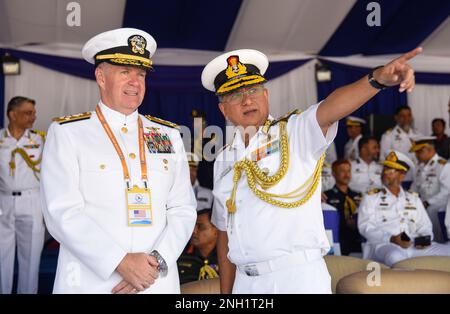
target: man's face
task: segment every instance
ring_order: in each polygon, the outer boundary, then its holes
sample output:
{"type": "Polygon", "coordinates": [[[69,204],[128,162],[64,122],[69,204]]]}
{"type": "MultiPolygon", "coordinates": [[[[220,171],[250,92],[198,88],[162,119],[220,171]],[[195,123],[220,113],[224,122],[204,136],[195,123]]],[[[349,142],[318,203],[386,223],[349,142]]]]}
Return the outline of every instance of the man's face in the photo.
{"type": "Polygon", "coordinates": [[[217,228],[210,222],[209,215],[208,213],[204,213],[197,216],[197,219],[191,239],[191,243],[197,248],[201,248],[211,244],[215,244],[217,240],[218,234],[217,228]]]}
{"type": "Polygon", "coordinates": [[[334,178],[335,176],[336,183],[342,185],[348,185],[351,179],[351,165],[347,163],[340,164],[342,165],[337,166],[333,172],[334,178]]]}
{"type": "Polygon", "coordinates": [[[382,174],[382,178],[383,184],[389,188],[392,188],[399,187],[403,179],[404,179],[405,173],[401,171],[391,168],[385,166],[383,169],[382,174]]]}
{"type": "Polygon", "coordinates": [[[362,128],[363,127],[359,126],[349,125],[351,126],[347,126],[347,133],[350,138],[353,139],[355,138],[362,133],[362,128]]]}
{"type": "Polygon", "coordinates": [[[379,145],[377,141],[375,140],[369,140],[366,147],[367,147],[368,153],[372,160],[378,160],[380,151],[379,145]]]}
{"type": "Polygon", "coordinates": [[[235,126],[240,126],[244,128],[251,126],[258,127],[264,124],[269,114],[268,93],[267,89],[260,85],[257,85],[246,88],[242,88],[229,94],[223,96],[219,105],[221,111],[225,118],[232,122],[235,126]]]}
{"type": "Polygon", "coordinates": [[[10,122],[15,125],[15,126],[23,129],[27,129],[32,128],[33,125],[36,119],[36,113],[35,106],[32,102],[25,101],[18,107],[14,110],[11,111],[9,115],[10,117],[10,122]]]}
{"type": "Polygon", "coordinates": [[[442,135],[444,133],[445,129],[444,125],[441,120],[437,120],[432,124],[432,128],[433,134],[438,135],[442,135]]]}
{"type": "Polygon", "coordinates": [[[432,158],[435,153],[435,149],[434,148],[429,146],[426,146],[415,152],[416,158],[422,163],[426,163],[432,158]]]}
{"type": "Polygon", "coordinates": [[[128,66],[121,66],[111,65],[104,62],[97,67],[95,72],[97,81],[100,87],[102,99],[108,106],[115,110],[125,114],[130,114],[138,108],[142,102],[145,94],[145,84],[146,70],[140,68],[128,66]]]}
{"type": "Polygon", "coordinates": [[[197,173],[198,167],[196,166],[191,166],[190,164],[189,168],[190,172],[190,178],[191,184],[192,186],[195,182],[197,178],[197,173]]]}
{"type": "Polygon", "coordinates": [[[397,123],[400,127],[405,128],[411,127],[413,119],[411,110],[409,109],[402,109],[395,117],[395,119],[397,123]]]}

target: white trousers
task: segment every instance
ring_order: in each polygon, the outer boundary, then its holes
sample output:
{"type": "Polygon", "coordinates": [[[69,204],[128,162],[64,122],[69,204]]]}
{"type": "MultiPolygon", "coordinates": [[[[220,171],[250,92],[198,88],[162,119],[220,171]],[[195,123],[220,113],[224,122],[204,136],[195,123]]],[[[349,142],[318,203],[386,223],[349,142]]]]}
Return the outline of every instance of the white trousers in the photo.
{"type": "Polygon", "coordinates": [[[285,294],[289,293],[316,294],[331,294],[331,279],[324,259],[321,258],[314,261],[310,261],[295,267],[290,267],[258,276],[249,276],[236,269],[236,275],[233,290],[233,294],[285,294]]]}
{"type": "Polygon", "coordinates": [[[12,292],[14,269],[15,251],[17,245],[18,267],[19,267],[17,293],[37,293],[38,287],[39,268],[42,249],[44,242],[45,230],[40,197],[39,190],[24,191],[21,196],[16,196],[0,194],[0,207],[2,211],[2,215],[0,215],[0,294],[8,294],[12,292]]]}
{"type": "Polygon", "coordinates": [[[379,245],[375,248],[374,253],[374,259],[390,267],[396,263],[403,260],[410,258],[422,256],[450,256],[450,244],[443,244],[432,242],[431,246],[421,249],[417,249],[413,246],[406,249],[402,248],[394,243],[390,243],[379,245]]]}

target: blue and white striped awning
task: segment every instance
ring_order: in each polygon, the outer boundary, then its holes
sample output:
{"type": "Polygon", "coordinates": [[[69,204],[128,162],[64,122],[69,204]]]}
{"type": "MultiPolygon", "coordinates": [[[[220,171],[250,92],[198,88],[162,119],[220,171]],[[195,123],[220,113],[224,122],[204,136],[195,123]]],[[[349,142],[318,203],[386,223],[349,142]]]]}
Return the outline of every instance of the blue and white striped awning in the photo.
{"type": "MultiPolygon", "coordinates": [[[[321,0],[167,0],[80,0],[76,1],[60,0],[2,0],[0,4],[0,44],[3,46],[71,57],[80,57],[79,49],[88,38],[102,31],[123,26],[142,28],[151,33],[157,40],[160,53],[155,55],[155,62],[161,64],[184,64],[188,65],[203,64],[222,51],[240,48],[253,48],[261,50],[274,59],[300,59],[304,56],[317,55],[331,57],[354,56],[369,56],[401,53],[422,44],[425,58],[429,60],[422,63],[425,71],[432,71],[433,64],[448,63],[450,56],[450,0],[387,0],[371,1],[341,0],[337,1],[321,0]],[[79,3],[81,26],[68,26],[66,20],[71,11],[66,7],[69,2],[79,3]],[[374,11],[369,3],[379,3],[380,26],[368,26],[366,17],[374,11]]],[[[438,65],[436,71],[443,70],[438,65]]]]}

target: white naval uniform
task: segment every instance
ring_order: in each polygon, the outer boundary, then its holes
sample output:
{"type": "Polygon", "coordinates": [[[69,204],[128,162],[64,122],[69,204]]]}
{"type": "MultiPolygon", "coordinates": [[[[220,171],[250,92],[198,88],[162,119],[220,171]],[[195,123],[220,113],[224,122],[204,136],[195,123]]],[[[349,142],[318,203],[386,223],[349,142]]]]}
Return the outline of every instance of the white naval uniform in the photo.
{"type": "Polygon", "coordinates": [[[197,203],[197,212],[201,210],[208,209],[212,209],[213,204],[213,200],[214,198],[211,190],[205,187],[200,186],[200,185],[197,179],[194,183],[193,187],[194,193],[197,203]]]}
{"type": "Polygon", "coordinates": [[[365,193],[375,188],[379,188],[382,186],[381,177],[382,169],[383,169],[382,165],[373,160],[369,165],[363,160],[359,158],[355,160],[351,161],[351,180],[349,184],[350,189],[360,193],[365,193]]]}
{"type": "Polygon", "coordinates": [[[337,160],[337,155],[336,151],[335,144],[333,141],[328,147],[326,151],[326,155],[324,163],[322,169],[321,177],[322,183],[322,191],[326,191],[332,188],[335,184],[335,179],[333,175],[332,174],[332,166],[333,162],[337,160]]]}
{"type": "Polygon", "coordinates": [[[336,182],[334,177],[332,173],[332,165],[329,163],[328,163],[325,161],[322,168],[321,178],[322,184],[322,191],[324,192],[333,188],[336,182]]]}
{"type": "MultiPolygon", "coordinates": [[[[320,185],[306,204],[297,208],[289,209],[274,206],[259,199],[248,186],[245,172],[238,183],[235,202],[237,210],[232,220],[229,219],[225,203],[230,197],[233,185],[233,165],[244,157],[251,158],[251,153],[267,144],[268,137],[260,127],[246,148],[239,133],[235,133],[233,142],[217,156],[214,167],[214,192],[215,199],[212,220],[213,224],[221,231],[227,231],[229,252],[227,258],[238,267],[232,293],[331,293],[330,278],[325,262],[322,257],[329,251],[330,245],[325,231],[321,206],[321,192],[320,185]],[[254,263],[261,263],[261,269],[270,265],[270,271],[258,276],[249,276],[243,270],[246,264],[249,267],[254,263]]],[[[316,119],[317,104],[304,112],[290,117],[287,124],[287,131],[289,138],[290,156],[289,169],[284,178],[276,185],[266,191],[278,194],[287,193],[299,187],[311,176],[319,159],[333,140],[337,131],[337,123],[331,125],[325,138],[316,119]]],[[[262,169],[267,169],[270,176],[277,171],[280,164],[280,155],[279,151],[262,158],[257,164],[262,169]]],[[[279,122],[269,129],[272,145],[279,139],[279,122]]]]}
{"type": "Polygon", "coordinates": [[[0,293],[12,293],[15,253],[17,244],[17,250],[19,273],[17,293],[37,293],[40,259],[44,241],[45,228],[42,213],[41,201],[39,191],[39,182],[33,171],[26,163],[19,153],[14,154],[16,167],[13,176],[10,170],[11,152],[17,148],[22,148],[34,162],[41,157],[44,141],[42,136],[27,129],[24,134],[18,141],[10,134],[6,127],[0,131],[0,208],[2,212],[0,216],[0,293]]]}
{"type": "Polygon", "coordinates": [[[446,207],[445,220],[444,222],[447,233],[447,237],[450,238],[450,198],[446,207]]]}
{"type": "Polygon", "coordinates": [[[443,241],[442,234],[437,212],[445,210],[450,193],[450,164],[445,163],[447,161],[436,154],[425,164],[419,163],[414,174],[414,179],[410,189],[418,193],[422,201],[427,201],[429,205],[426,210],[432,222],[435,240],[439,242],[443,241]]]}
{"type": "Polygon", "coordinates": [[[359,150],[358,145],[359,141],[362,137],[362,134],[360,134],[354,139],[349,139],[345,145],[344,148],[344,159],[353,160],[357,159],[359,156],[359,150]]]}
{"type": "Polygon", "coordinates": [[[405,250],[396,244],[390,242],[390,238],[405,231],[414,243],[414,237],[432,235],[432,225],[420,199],[416,194],[405,191],[401,188],[398,198],[392,194],[388,189],[384,187],[379,192],[366,194],[363,198],[358,211],[358,228],[360,232],[368,241],[364,250],[370,251],[370,254],[364,254],[364,258],[371,258],[390,266],[402,260],[418,256],[430,256],[435,255],[450,256],[450,246],[439,244],[434,242],[429,246],[423,249],[416,249],[413,245],[405,250]]]}
{"type": "MultiPolygon", "coordinates": [[[[439,177],[447,161],[436,154],[426,163],[420,162],[416,167],[413,178],[413,182],[410,189],[415,192],[419,193],[420,197],[422,201],[427,201],[439,192],[440,188],[439,183],[439,177]]],[[[446,202],[441,205],[445,206],[446,202]]]]}
{"type": "MultiPolygon", "coordinates": [[[[41,184],[44,201],[44,216],[50,233],[61,243],[54,287],[54,293],[109,293],[123,279],[115,269],[127,253],[149,253],[153,250],[157,250],[165,260],[168,266],[168,276],[159,279],[142,293],[179,293],[180,289],[176,261],[191,236],[196,218],[196,203],[189,177],[189,172],[184,149],[180,134],[177,130],[149,120],[141,115],[145,133],[149,132],[149,128],[157,128],[158,132],[168,134],[175,153],[150,153],[145,143],[148,180],[148,185],[150,190],[153,222],[151,226],[129,227],[127,223],[127,214],[123,173],[120,159],[94,111],[90,119],[62,124],[54,123],[50,126],[42,164],[42,179],[41,184]]],[[[131,179],[131,184],[142,188],[138,138],[138,111],[126,116],[107,107],[100,102],[100,107],[125,156],[131,179]],[[123,126],[127,128],[127,132],[120,131],[123,126]]]]}
{"type": "MultiPolygon", "coordinates": [[[[382,136],[380,143],[380,159],[384,160],[392,150],[395,150],[405,154],[416,164],[418,163],[414,152],[410,152],[411,144],[412,139],[422,135],[412,128],[410,128],[408,133],[406,132],[400,127],[397,125],[391,130],[387,130],[382,136]]],[[[405,181],[412,181],[412,171],[410,171],[406,174],[405,181]]]]}

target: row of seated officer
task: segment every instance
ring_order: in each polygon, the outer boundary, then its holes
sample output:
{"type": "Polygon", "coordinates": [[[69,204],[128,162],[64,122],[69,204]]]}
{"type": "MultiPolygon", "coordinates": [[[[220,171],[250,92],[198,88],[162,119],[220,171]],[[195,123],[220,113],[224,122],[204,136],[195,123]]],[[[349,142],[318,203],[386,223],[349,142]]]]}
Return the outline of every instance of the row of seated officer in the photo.
{"type": "Polygon", "coordinates": [[[402,188],[401,183],[409,169],[414,165],[409,157],[397,151],[392,151],[382,163],[383,167],[381,176],[382,184],[381,188],[374,189],[362,197],[357,193],[348,188],[348,183],[351,178],[349,161],[339,161],[334,163],[333,172],[336,179],[336,184],[333,189],[326,192],[324,197],[328,203],[337,208],[340,218],[340,227],[339,236],[343,255],[357,251],[362,244],[364,258],[370,258],[390,266],[402,260],[418,256],[450,256],[450,245],[433,242],[433,228],[429,217],[417,193],[413,193],[406,191],[402,188]],[[360,200],[359,209],[357,205],[360,200]],[[368,240],[362,243],[363,239],[368,240]]]}

